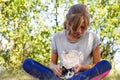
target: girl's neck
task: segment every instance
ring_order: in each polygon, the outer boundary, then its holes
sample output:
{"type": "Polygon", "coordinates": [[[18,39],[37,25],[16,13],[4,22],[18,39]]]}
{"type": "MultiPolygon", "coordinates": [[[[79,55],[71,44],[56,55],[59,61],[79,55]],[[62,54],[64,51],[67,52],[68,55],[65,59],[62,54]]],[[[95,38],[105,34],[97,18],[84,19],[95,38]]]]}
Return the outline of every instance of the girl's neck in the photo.
{"type": "Polygon", "coordinates": [[[67,31],[67,32],[66,36],[69,42],[73,43],[77,41],[79,39],[77,38],[76,38],[73,36],[67,31]]]}

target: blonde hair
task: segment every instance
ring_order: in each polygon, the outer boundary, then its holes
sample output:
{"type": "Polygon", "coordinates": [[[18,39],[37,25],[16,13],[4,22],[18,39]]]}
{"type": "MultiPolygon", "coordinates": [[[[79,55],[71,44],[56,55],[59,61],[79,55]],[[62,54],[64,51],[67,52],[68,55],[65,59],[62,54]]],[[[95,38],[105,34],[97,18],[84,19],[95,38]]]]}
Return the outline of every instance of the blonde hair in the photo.
{"type": "Polygon", "coordinates": [[[72,6],[71,6],[66,16],[66,19],[64,23],[64,28],[71,31],[76,31],[79,26],[83,23],[84,23],[84,26],[87,27],[89,26],[89,18],[90,20],[88,9],[85,5],[81,4],[76,4],[72,6]]]}

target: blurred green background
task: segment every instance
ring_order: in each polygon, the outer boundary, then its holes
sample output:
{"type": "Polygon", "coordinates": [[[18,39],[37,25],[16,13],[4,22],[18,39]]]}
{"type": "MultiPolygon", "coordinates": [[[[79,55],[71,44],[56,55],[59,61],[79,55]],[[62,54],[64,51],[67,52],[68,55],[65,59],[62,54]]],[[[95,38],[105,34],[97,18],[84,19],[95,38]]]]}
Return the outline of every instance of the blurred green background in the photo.
{"type": "MultiPolygon", "coordinates": [[[[11,69],[13,73],[12,75],[16,75],[17,76],[16,72],[19,74],[26,74],[22,71],[22,63],[27,57],[32,58],[45,65],[48,66],[50,61],[50,53],[51,49],[50,48],[50,44],[53,34],[63,29],[63,24],[65,17],[66,13],[71,5],[78,3],[82,3],[88,6],[90,13],[90,18],[91,16],[89,30],[96,33],[100,38],[101,42],[101,55],[102,59],[106,59],[110,61],[112,65],[114,55],[115,53],[120,50],[120,0],[0,0],[0,66],[3,68],[0,68],[0,72],[1,76],[4,70],[7,71],[3,73],[11,73],[11,69]]],[[[28,80],[30,79],[17,79],[19,77],[10,80],[28,80]]],[[[3,75],[5,79],[6,80],[8,80],[10,76],[3,75]]],[[[111,80],[115,80],[113,79],[108,79],[111,80]]],[[[3,80],[3,76],[2,79],[3,80]]]]}

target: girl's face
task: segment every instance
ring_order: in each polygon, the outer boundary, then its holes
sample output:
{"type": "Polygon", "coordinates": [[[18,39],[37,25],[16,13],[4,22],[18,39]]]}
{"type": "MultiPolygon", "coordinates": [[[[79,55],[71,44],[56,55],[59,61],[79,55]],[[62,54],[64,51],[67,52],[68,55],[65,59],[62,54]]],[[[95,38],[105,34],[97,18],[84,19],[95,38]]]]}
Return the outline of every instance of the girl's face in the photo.
{"type": "Polygon", "coordinates": [[[83,25],[82,25],[78,27],[76,31],[71,32],[71,36],[73,36],[75,38],[79,38],[84,34],[87,29],[87,27],[83,25]]]}

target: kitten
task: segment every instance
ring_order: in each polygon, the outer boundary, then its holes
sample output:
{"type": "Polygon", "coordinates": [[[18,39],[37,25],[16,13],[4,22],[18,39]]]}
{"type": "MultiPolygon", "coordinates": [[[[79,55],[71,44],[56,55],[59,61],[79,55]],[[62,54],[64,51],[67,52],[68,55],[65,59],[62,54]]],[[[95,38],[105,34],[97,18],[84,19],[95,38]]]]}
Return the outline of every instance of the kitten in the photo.
{"type": "Polygon", "coordinates": [[[63,52],[62,57],[63,62],[62,73],[63,76],[60,78],[65,79],[67,79],[72,77],[73,75],[74,77],[74,71],[73,67],[78,64],[80,64],[80,63],[83,59],[83,54],[82,56],[81,52],[78,52],[74,50],[72,50],[68,52],[63,52]]]}

